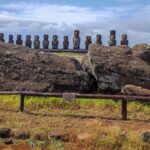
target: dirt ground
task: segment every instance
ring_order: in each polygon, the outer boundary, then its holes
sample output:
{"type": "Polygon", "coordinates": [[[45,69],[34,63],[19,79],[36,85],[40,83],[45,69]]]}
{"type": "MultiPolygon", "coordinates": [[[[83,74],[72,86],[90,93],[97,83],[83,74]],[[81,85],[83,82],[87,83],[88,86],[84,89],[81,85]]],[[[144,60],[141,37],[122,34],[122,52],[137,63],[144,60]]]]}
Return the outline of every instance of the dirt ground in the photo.
{"type": "Polygon", "coordinates": [[[150,120],[149,116],[143,118],[143,114],[138,112],[135,114],[129,113],[129,120],[125,121],[120,120],[120,112],[108,109],[104,110],[89,108],[85,108],[79,109],[75,108],[74,110],[70,109],[66,110],[62,109],[55,109],[43,110],[41,109],[37,111],[30,111],[26,110],[26,112],[22,113],[17,111],[0,109],[0,127],[6,127],[11,128],[13,132],[20,131],[29,131],[32,137],[28,142],[24,143],[24,141],[19,142],[12,146],[5,146],[1,143],[0,149],[3,150],[37,150],[41,149],[46,150],[52,149],[59,150],[63,149],[66,150],[79,150],[77,149],[86,150],[94,150],[101,149],[103,150],[118,149],[122,150],[127,149],[133,149],[134,146],[136,150],[137,149],[144,146],[141,144],[139,144],[140,138],[141,133],[148,131],[150,131],[150,120]],[[54,132],[59,134],[59,133],[68,135],[68,140],[64,142],[56,141],[52,144],[48,145],[38,145],[38,142],[33,145],[31,144],[32,140],[37,133],[49,133],[54,132]],[[121,134],[127,136],[128,140],[127,144],[123,143],[122,145],[117,147],[113,147],[113,144],[117,144],[110,141],[119,137],[121,134]],[[99,139],[105,139],[105,143],[100,142],[99,139]],[[101,144],[104,146],[100,148],[100,147],[101,144]]]}

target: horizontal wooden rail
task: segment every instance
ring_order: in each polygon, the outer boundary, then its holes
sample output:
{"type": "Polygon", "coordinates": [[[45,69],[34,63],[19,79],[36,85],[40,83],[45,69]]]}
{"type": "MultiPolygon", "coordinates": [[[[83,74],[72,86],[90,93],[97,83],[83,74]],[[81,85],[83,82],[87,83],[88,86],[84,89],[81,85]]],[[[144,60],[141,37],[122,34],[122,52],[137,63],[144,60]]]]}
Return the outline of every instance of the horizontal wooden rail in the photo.
{"type": "Polygon", "coordinates": [[[64,96],[64,94],[71,95],[73,95],[73,97],[78,98],[85,98],[93,100],[96,99],[102,100],[101,99],[109,100],[113,99],[114,100],[121,100],[122,102],[122,110],[121,108],[122,114],[122,119],[125,120],[127,119],[127,101],[149,101],[150,103],[150,96],[137,96],[121,95],[109,95],[93,94],[86,94],[70,93],[49,93],[33,92],[14,92],[4,91],[0,91],[0,95],[20,95],[20,111],[23,112],[24,110],[24,103],[25,97],[29,96],[38,97],[54,97],[63,98],[64,96]]]}

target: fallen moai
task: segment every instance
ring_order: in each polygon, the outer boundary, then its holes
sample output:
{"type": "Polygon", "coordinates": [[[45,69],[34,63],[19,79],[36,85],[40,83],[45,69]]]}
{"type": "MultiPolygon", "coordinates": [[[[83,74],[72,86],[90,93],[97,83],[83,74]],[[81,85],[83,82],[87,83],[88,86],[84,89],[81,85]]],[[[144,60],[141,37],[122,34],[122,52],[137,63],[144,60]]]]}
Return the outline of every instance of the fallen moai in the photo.
{"type": "Polygon", "coordinates": [[[25,46],[8,44],[2,43],[0,41],[0,90],[3,91],[25,91],[48,92],[84,92],[88,91],[88,75],[82,69],[80,62],[74,58],[64,57],[60,57],[56,55],[49,53],[39,52],[35,50],[30,51],[30,48],[26,48],[25,46]]]}
{"type": "Polygon", "coordinates": [[[103,92],[113,93],[120,92],[123,86],[128,85],[126,84],[131,84],[145,88],[150,89],[150,48],[147,44],[137,45],[131,49],[127,46],[112,46],[110,47],[102,46],[98,44],[90,44],[89,49],[87,55],[83,58],[82,62],[82,66],[85,72],[89,74],[94,77],[97,82],[97,85],[95,84],[98,88],[98,91],[103,92]]]}

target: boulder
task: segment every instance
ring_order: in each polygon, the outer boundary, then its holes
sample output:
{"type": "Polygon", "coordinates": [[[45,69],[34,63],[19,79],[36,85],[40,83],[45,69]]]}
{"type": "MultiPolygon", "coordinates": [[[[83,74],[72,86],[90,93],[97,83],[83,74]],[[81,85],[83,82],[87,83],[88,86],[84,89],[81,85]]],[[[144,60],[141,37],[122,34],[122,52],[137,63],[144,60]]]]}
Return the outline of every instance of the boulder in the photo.
{"type": "Polygon", "coordinates": [[[18,139],[25,140],[30,138],[30,133],[26,131],[19,131],[21,132],[17,132],[15,135],[15,138],[18,139]]]}
{"type": "Polygon", "coordinates": [[[82,66],[85,72],[87,72],[93,79],[94,77],[97,84],[95,82],[95,86],[99,91],[107,93],[117,93],[121,91],[122,87],[128,84],[132,84],[137,86],[141,86],[144,88],[150,89],[150,46],[146,45],[138,45],[136,46],[132,49],[127,46],[115,46],[109,47],[103,46],[96,44],[90,44],[89,49],[87,54],[82,60],[82,66]]]}
{"type": "Polygon", "coordinates": [[[43,52],[36,50],[32,50],[23,46],[16,46],[11,44],[1,43],[0,44],[0,90],[3,91],[19,91],[42,92],[84,92],[88,91],[88,74],[84,72],[81,65],[79,61],[74,58],[65,57],[61,57],[53,54],[51,53],[43,52]]]}
{"type": "Polygon", "coordinates": [[[0,138],[10,138],[11,130],[10,128],[1,128],[0,131],[0,138]]]}
{"type": "Polygon", "coordinates": [[[150,144],[150,132],[145,132],[141,134],[141,138],[143,142],[149,142],[150,144]]]}

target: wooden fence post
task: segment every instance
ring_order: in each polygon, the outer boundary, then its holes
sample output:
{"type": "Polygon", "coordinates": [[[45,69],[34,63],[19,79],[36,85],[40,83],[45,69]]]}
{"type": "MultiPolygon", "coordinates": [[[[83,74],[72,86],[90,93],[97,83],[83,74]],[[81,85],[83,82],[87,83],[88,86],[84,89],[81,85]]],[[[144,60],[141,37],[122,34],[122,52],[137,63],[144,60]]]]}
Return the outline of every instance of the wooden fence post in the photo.
{"type": "Polygon", "coordinates": [[[20,111],[23,112],[24,110],[24,101],[25,95],[24,94],[20,94],[20,111]]]}
{"type": "Polygon", "coordinates": [[[127,100],[126,99],[122,99],[122,120],[127,120],[127,100]]]}

